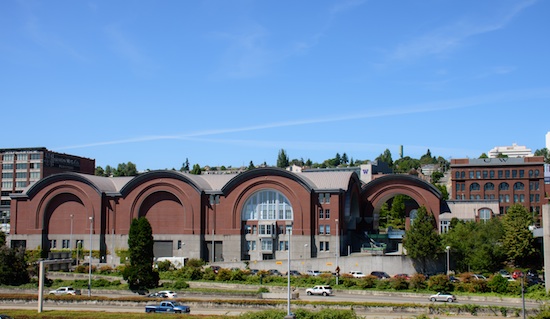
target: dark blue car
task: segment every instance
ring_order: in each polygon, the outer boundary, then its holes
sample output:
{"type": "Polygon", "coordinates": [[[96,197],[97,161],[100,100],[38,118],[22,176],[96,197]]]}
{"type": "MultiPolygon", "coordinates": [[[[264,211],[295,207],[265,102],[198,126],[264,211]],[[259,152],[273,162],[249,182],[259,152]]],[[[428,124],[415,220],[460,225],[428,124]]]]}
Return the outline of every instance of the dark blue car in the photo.
{"type": "Polygon", "coordinates": [[[161,302],[160,305],[147,305],[145,308],[145,312],[149,313],[153,312],[172,313],[190,313],[190,307],[185,305],[183,305],[177,302],[169,301],[164,301],[166,302],[161,302]]]}

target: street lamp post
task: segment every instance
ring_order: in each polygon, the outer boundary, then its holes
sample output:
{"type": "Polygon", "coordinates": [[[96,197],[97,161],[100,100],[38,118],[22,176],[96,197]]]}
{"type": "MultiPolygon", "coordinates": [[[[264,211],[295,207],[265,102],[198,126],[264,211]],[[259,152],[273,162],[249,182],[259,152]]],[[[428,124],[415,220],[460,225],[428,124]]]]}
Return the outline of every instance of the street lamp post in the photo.
{"type": "Polygon", "coordinates": [[[70,214],[70,220],[71,218],[70,227],[70,237],[69,241],[70,255],[71,260],[72,258],[72,246],[73,228],[73,223],[74,215],[72,214],[70,214]]]}
{"type": "Polygon", "coordinates": [[[89,247],[90,245],[89,260],[89,265],[88,263],[89,273],[88,292],[88,296],[91,296],[91,283],[92,263],[92,241],[93,221],[93,216],[91,216],[89,217],[90,223],[90,240],[89,247]]]}
{"type": "Polygon", "coordinates": [[[291,306],[290,308],[291,300],[291,288],[290,281],[291,259],[291,239],[293,223],[291,221],[290,223],[290,227],[287,227],[288,235],[287,233],[288,241],[288,246],[287,275],[287,316],[285,316],[285,319],[295,319],[296,317],[291,312],[291,306]]]}
{"type": "Polygon", "coordinates": [[[337,241],[336,250],[336,285],[340,284],[339,283],[339,255],[340,251],[339,228],[339,219],[335,219],[336,225],[336,237],[337,241]]]}
{"type": "Polygon", "coordinates": [[[447,260],[447,268],[446,266],[447,270],[447,275],[451,274],[450,273],[450,248],[451,248],[450,246],[446,246],[447,260]]]}

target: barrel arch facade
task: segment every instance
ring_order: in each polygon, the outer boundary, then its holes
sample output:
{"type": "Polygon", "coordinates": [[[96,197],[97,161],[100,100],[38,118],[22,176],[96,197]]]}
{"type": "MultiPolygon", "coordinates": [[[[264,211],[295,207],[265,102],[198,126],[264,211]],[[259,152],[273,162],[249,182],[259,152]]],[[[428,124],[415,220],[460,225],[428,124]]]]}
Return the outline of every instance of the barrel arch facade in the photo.
{"type": "Polygon", "coordinates": [[[23,244],[30,249],[44,247],[44,251],[59,249],[69,240],[71,249],[75,249],[75,241],[79,240],[85,249],[100,250],[100,262],[120,263],[115,251],[127,248],[127,236],[132,218],[145,216],[151,224],[155,241],[164,244],[162,254],[192,258],[201,258],[207,261],[249,261],[286,258],[291,237],[294,249],[290,251],[292,259],[328,258],[336,254],[342,256],[355,251],[349,248],[357,239],[357,234],[377,231],[376,211],[385,200],[397,193],[411,196],[420,205],[424,205],[437,217],[441,203],[441,195],[437,189],[414,177],[404,176],[383,176],[365,184],[354,171],[324,171],[297,173],[275,168],[259,168],[242,173],[224,176],[193,175],[174,171],[152,171],[133,177],[110,178],[71,173],[54,175],[37,182],[23,193],[12,195],[13,226],[10,241],[19,245],[23,244]],[[249,219],[243,218],[246,202],[260,192],[268,192],[279,195],[291,206],[292,218],[265,218],[249,219]],[[272,228],[268,234],[260,234],[259,229],[268,225],[272,228]],[[271,246],[262,246],[261,240],[273,241],[271,246]],[[58,245],[52,248],[52,240],[56,240],[58,245]]]}

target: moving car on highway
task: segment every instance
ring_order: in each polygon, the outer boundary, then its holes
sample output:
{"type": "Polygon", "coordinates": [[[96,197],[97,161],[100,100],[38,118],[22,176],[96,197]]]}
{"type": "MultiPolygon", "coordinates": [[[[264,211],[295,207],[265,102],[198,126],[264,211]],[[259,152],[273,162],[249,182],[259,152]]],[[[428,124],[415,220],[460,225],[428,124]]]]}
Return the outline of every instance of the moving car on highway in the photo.
{"type": "Polygon", "coordinates": [[[447,302],[454,302],[456,301],[456,297],[452,294],[448,292],[437,292],[439,293],[430,296],[429,299],[432,302],[440,301],[447,302]]]}
{"type": "Polygon", "coordinates": [[[332,288],[331,286],[323,285],[318,285],[311,288],[306,289],[306,294],[309,295],[320,295],[327,296],[332,295],[332,288]]]}
{"type": "Polygon", "coordinates": [[[147,305],[145,308],[145,312],[150,313],[160,312],[169,313],[190,313],[190,307],[176,302],[169,301],[165,301],[160,303],[160,305],[147,305]]]}

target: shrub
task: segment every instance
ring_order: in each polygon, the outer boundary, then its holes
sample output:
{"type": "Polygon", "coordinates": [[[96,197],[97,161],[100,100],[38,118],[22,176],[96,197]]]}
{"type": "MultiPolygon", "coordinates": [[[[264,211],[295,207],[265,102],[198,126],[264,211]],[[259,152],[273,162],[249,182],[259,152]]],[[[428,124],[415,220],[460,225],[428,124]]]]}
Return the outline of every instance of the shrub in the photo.
{"type": "Polygon", "coordinates": [[[383,279],[385,280],[377,280],[376,283],[376,288],[382,290],[386,290],[390,288],[391,286],[391,284],[390,280],[383,279]]]}
{"type": "Polygon", "coordinates": [[[189,284],[184,280],[180,280],[182,279],[175,281],[172,286],[175,289],[185,289],[189,288],[189,284]]]}
{"type": "Polygon", "coordinates": [[[439,291],[450,291],[454,290],[454,286],[453,285],[450,281],[447,275],[436,275],[429,278],[427,283],[428,287],[430,290],[439,291]]]}
{"type": "Polygon", "coordinates": [[[113,268],[110,266],[106,265],[99,267],[99,273],[102,274],[109,274],[113,272],[113,268]]]}
{"type": "Polygon", "coordinates": [[[363,289],[371,288],[375,287],[378,280],[378,277],[372,275],[368,275],[368,276],[358,279],[356,279],[356,285],[363,289]]]}
{"type": "Polygon", "coordinates": [[[161,261],[157,263],[157,267],[158,271],[167,272],[165,271],[173,270],[174,268],[172,264],[169,260],[164,260],[166,261],[161,261]]]}
{"type": "Polygon", "coordinates": [[[426,277],[422,274],[417,274],[419,273],[412,275],[410,280],[409,287],[414,290],[422,290],[426,288],[426,277]]]}
{"type": "Polygon", "coordinates": [[[230,281],[231,279],[231,271],[228,269],[222,268],[220,269],[219,269],[218,273],[216,276],[216,281],[230,281]]]}
{"type": "Polygon", "coordinates": [[[508,280],[500,275],[501,274],[496,274],[498,275],[493,276],[488,280],[487,284],[487,288],[492,292],[503,294],[507,293],[508,287],[508,280]]]}
{"type": "Polygon", "coordinates": [[[392,289],[399,290],[403,290],[408,289],[409,285],[408,281],[406,279],[402,278],[392,278],[388,281],[390,281],[390,286],[392,289]]]}
{"type": "Polygon", "coordinates": [[[230,280],[233,281],[244,281],[245,277],[244,279],[245,276],[242,270],[238,269],[239,270],[232,270],[230,274],[230,280]]]}

